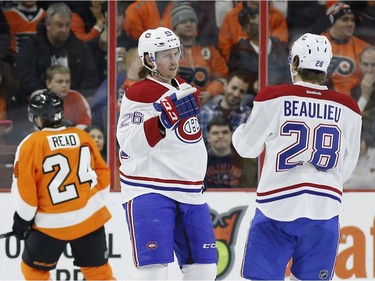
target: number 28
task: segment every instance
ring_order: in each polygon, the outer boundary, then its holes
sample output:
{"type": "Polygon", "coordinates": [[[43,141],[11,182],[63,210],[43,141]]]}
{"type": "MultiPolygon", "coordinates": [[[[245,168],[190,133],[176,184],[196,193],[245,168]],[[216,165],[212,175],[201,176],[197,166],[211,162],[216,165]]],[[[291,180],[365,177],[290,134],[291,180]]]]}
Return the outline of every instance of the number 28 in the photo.
{"type": "MultiPolygon", "coordinates": [[[[312,132],[313,141],[311,143],[312,147],[310,160],[307,162],[313,165],[320,170],[327,170],[336,166],[339,156],[341,132],[337,126],[321,124],[316,127],[312,132]]],[[[298,155],[309,149],[310,128],[305,123],[295,122],[291,122],[289,121],[282,125],[280,132],[281,136],[290,136],[294,135],[298,138],[295,143],[281,151],[277,155],[276,170],[280,172],[288,170],[298,165],[302,165],[304,161],[296,160],[298,155]]]]}

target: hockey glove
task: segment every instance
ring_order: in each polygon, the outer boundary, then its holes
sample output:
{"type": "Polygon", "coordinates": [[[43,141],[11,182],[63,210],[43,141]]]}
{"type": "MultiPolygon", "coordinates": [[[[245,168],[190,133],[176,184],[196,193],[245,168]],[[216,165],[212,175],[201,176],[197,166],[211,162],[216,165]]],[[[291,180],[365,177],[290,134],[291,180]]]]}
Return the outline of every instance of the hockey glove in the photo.
{"type": "Polygon", "coordinates": [[[160,120],[164,127],[168,129],[172,129],[178,124],[181,119],[184,119],[197,114],[200,112],[199,105],[197,99],[194,94],[198,90],[194,87],[193,87],[186,83],[180,84],[180,89],[174,93],[160,100],[159,104],[157,102],[153,104],[154,108],[161,113],[160,120]]]}
{"type": "Polygon", "coordinates": [[[165,128],[169,129],[175,126],[180,120],[180,118],[176,108],[175,103],[177,101],[176,94],[172,94],[171,96],[168,96],[160,100],[160,103],[154,103],[153,105],[156,110],[161,112],[160,119],[161,122],[165,128]]]}
{"type": "Polygon", "coordinates": [[[175,104],[177,110],[181,120],[184,119],[194,116],[195,116],[200,113],[200,109],[196,96],[193,94],[191,94],[178,100],[175,104]]]}
{"type": "Polygon", "coordinates": [[[168,129],[174,129],[182,119],[185,119],[198,114],[200,110],[197,100],[194,94],[191,94],[178,100],[177,101],[176,94],[173,94],[164,98],[158,103],[154,103],[154,108],[161,112],[160,120],[164,127],[168,129]]]}
{"type": "Polygon", "coordinates": [[[14,213],[13,222],[14,220],[12,229],[18,239],[23,240],[27,237],[31,230],[31,226],[33,221],[27,221],[23,219],[19,216],[17,212],[14,213]]]}
{"type": "Polygon", "coordinates": [[[196,100],[198,104],[198,106],[200,106],[199,101],[200,101],[199,96],[200,93],[199,92],[196,88],[191,86],[192,85],[185,83],[183,83],[179,85],[179,90],[177,93],[177,98],[178,100],[184,97],[194,93],[196,100]]]}

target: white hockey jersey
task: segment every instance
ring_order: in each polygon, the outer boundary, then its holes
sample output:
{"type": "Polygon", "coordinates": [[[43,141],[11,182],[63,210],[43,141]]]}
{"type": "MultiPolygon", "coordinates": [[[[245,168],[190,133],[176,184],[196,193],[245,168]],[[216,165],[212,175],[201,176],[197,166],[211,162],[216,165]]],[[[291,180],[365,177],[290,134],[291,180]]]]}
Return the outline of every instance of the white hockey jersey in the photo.
{"type": "Polygon", "coordinates": [[[257,94],[252,112],[246,123],[239,126],[233,134],[233,144],[235,148],[242,157],[254,158],[259,156],[265,148],[264,162],[257,192],[256,205],[267,217],[280,221],[290,221],[303,217],[314,219],[329,219],[339,214],[340,205],[342,200],[343,184],[350,176],[356,165],[358,159],[360,146],[360,136],[362,121],[361,114],[356,102],[350,97],[335,91],[330,90],[326,87],[304,82],[299,82],[292,85],[269,86],[257,94]]]}
{"type": "MultiPolygon", "coordinates": [[[[162,194],[179,202],[193,204],[202,204],[206,202],[202,193],[203,181],[205,176],[207,164],[207,153],[198,121],[195,116],[181,121],[175,129],[166,131],[166,135],[162,136],[159,130],[158,121],[160,113],[154,108],[153,103],[175,92],[178,89],[166,83],[162,83],[148,76],[145,80],[136,83],[129,87],[123,97],[117,127],[117,139],[120,146],[119,156],[121,164],[120,169],[120,180],[123,203],[127,202],[133,198],[146,193],[157,193],[162,194]]],[[[177,87],[182,80],[173,79],[177,87]]]]}

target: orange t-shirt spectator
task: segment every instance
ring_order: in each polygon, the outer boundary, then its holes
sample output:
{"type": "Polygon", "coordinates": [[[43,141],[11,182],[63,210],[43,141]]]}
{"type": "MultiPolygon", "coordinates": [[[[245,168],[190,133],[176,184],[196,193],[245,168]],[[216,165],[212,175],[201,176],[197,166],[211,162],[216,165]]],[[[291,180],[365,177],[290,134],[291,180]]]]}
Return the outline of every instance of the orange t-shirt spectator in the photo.
{"type": "MultiPolygon", "coordinates": [[[[256,1],[244,1],[239,3],[230,11],[226,15],[219,31],[219,41],[218,45],[220,50],[222,54],[228,61],[231,47],[236,43],[242,38],[247,38],[247,35],[243,31],[241,26],[238,20],[238,15],[243,9],[245,4],[252,8],[258,8],[260,2],[256,1]]],[[[283,14],[277,9],[273,5],[269,5],[268,23],[269,27],[269,36],[279,38],[281,41],[288,42],[288,29],[286,20],[283,14]]]]}

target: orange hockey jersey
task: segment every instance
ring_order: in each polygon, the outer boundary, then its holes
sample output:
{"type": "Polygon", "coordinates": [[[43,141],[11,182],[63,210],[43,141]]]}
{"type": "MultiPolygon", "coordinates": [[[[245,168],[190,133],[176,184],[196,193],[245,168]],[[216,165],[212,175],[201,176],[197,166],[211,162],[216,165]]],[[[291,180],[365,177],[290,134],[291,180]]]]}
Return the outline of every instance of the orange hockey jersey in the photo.
{"type": "Polygon", "coordinates": [[[361,73],[359,66],[359,60],[360,54],[365,47],[369,46],[368,43],[354,36],[353,36],[345,43],[341,44],[337,44],[331,37],[327,31],[321,35],[325,35],[329,40],[332,46],[333,57],[331,61],[330,65],[327,71],[329,76],[332,81],[333,85],[333,89],[339,92],[349,95],[354,87],[360,81],[361,73]]]}
{"type": "Polygon", "coordinates": [[[18,53],[20,44],[30,36],[36,33],[37,29],[37,23],[44,19],[46,13],[43,9],[39,9],[38,13],[34,17],[30,19],[25,16],[21,11],[16,8],[13,8],[8,10],[4,10],[4,14],[8,23],[11,37],[10,48],[11,53],[14,55],[18,53]]]}
{"type": "Polygon", "coordinates": [[[19,145],[16,152],[12,187],[11,191],[14,199],[17,213],[25,220],[29,221],[34,219],[33,228],[60,240],[72,240],[83,236],[103,226],[111,217],[103,199],[109,190],[110,180],[110,172],[95,143],[88,133],[75,127],[61,127],[57,128],[47,128],[33,133],[26,137],[19,145]]]}

